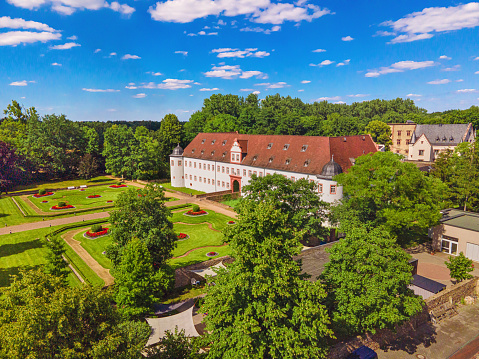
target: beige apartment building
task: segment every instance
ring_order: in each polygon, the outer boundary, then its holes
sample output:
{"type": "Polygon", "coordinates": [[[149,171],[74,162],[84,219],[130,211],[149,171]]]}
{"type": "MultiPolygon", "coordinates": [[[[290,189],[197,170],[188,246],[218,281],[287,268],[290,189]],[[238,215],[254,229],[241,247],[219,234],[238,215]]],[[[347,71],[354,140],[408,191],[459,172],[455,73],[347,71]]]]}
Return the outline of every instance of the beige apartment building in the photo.
{"type": "Polygon", "coordinates": [[[392,143],[390,147],[391,152],[403,155],[408,158],[409,150],[409,146],[412,135],[417,125],[413,121],[409,121],[405,123],[387,124],[391,127],[392,143]]]}

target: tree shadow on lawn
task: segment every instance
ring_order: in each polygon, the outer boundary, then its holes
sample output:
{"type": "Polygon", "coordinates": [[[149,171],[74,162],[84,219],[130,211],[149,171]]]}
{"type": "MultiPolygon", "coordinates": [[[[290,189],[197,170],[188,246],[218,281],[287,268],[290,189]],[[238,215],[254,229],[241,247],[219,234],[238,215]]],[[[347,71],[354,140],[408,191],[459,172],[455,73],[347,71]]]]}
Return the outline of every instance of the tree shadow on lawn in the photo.
{"type": "Polygon", "coordinates": [[[0,213],[0,218],[11,216],[11,214],[4,213],[0,213]]]}
{"type": "Polygon", "coordinates": [[[113,179],[94,179],[96,180],[90,180],[86,182],[88,183],[108,183],[116,181],[113,179]]]}
{"type": "Polygon", "coordinates": [[[17,243],[0,245],[0,258],[9,256],[19,254],[31,249],[42,248],[43,244],[42,240],[38,239],[17,243]]]}
{"type": "Polygon", "coordinates": [[[394,340],[386,344],[381,345],[381,349],[385,351],[402,351],[406,352],[411,355],[416,353],[419,345],[422,345],[427,348],[432,344],[436,343],[436,329],[432,322],[429,321],[419,326],[416,330],[409,330],[407,334],[399,336],[394,340]]]}
{"type": "Polygon", "coordinates": [[[12,282],[13,281],[11,276],[15,275],[18,276],[20,275],[20,270],[29,270],[27,271],[34,270],[40,268],[40,264],[35,266],[26,266],[16,267],[4,268],[0,268],[0,288],[5,287],[9,287],[12,282]]]}

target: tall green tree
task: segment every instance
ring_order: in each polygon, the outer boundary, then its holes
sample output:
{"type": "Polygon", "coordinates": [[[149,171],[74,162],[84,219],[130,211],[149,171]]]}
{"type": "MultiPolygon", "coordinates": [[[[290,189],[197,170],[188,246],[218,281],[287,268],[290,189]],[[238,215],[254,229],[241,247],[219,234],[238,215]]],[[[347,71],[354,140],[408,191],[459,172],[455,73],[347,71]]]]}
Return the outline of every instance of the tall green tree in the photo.
{"type": "Polygon", "coordinates": [[[165,268],[157,271],[153,267],[153,263],[148,249],[143,241],[133,239],[127,244],[122,253],[121,260],[119,264],[115,266],[114,273],[115,277],[116,297],[115,297],[119,312],[126,318],[140,318],[141,316],[151,312],[153,304],[164,294],[167,289],[171,287],[174,281],[174,275],[172,271],[165,268]]]}
{"type": "Polygon", "coordinates": [[[65,242],[61,237],[57,236],[51,236],[45,243],[48,250],[46,258],[47,258],[46,272],[62,280],[65,285],[67,282],[67,278],[69,273],[68,264],[65,260],[64,257],[66,250],[65,242]]]}
{"type": "Polygon", "coordinates": [[[64,286],[61,279],[39,271],[21,272],[21,277],[14,277],[11,286],[1,291],[0,301],[0,357],[7,359],[29,358],[36,359],[68,358],[115,359],[140,359],[142,351],[150,333],[150,327],[145,323],[122,322],[113,305],[110,292],[86,285],[74,288],[64,286]]]}
{"type": "Polygon", "coordinates": [[[241,205],[238,224],[226,231],[226,239],[231,245],[236,260],[214,278],[215,285],[209,287],[205,302],[201,308],[207,315],[204,320],[208,333],[204,342],[212,345],[207,358],[325,358],[328,352],[327,343],[333,332],[328,328],[329,322],[328,314],[323,303],[326,293],[321,283],[307,281],[305,274],[300,274],[302,267],[291,258],[300,252],[299,239],[302,235],[290,227],[288,215],[268,201],[257,203],[253,201],[244,201],[241,205]]]}
{"type": "Polygon", "coordinates": [[[160,129],[158,135],[160,141],[161,155],[163,161],[169,162],[169,156],[177,145],[182,142],[183,138],[183,131],[180,123],[176,115],[172,114],[167,114],[162,120],[160,129]]]}
{"type": "Polygon", "coordinates": [[[392,143],[391,134],[391,130],[390,126],[385,123],[381,121],[374,120],[369,122],[365,129],[366,133],[371,134],[372,138],[375,142],[379,144],[383,144],[387,151],[392,143]]]}
{"type": "Polygon", "coordinates": [[[103,155],[105,158],[106,171],[116,176],[119,176],[127,178],[133,178],[138,168],[138,161],[136,149],[138,148],[138,142],[135,137],[132,129],[124,125],[114,125],[105,131],[103,155]]]}
{"type": "Polygon", "coordinates": [[[20,183],[22,177],[22,172],[20,168],[20,160],[15,151],[11,146],[4,142],[0,142],[0,194],[3,192],[7,192],[13,188],[16,184],[20,183]]]}
{"type": "Polygon", "coordinates": [[[148,352],[148,358],[155,359],[197,359],[206,357],[206,353],[199,353],[199,348],[195,344],[199,341],[194,338],[186,337],[184,329],[180,330],[176,326],[174,332],[168,331],[165,332],[165,337],[156,345],[145,350],[148,352]]]}
{"type": "Polygon", "coordinates": [[[350,222],[340,229],[346,233],[346,237],[337,243],[330,250],[330,260],[326,265],[321,277],[326,286],[328,294],[327,303],[332,313],[333,329],[342,336],[360,334],[386,328],[393,329],[396,325],[404,322],[412,316],[422,310],[423,301],[412,292],[408,287],[412,280],[412,274],[411,267],[408,262],[410,256],[396,244],[384,228],[369,228],[359,223],[350,222]]]}
{"type": "Polygon", "coordinates": [[[377,227],[382,226],[393,235],[397,237],[400,244],[405,244],[427,234],[427,230],[438,222],[441,216],[440,211],[444,205],[443,198],[445,187],[441,181],[426,175],[417,168],[415,164],[401,161],[401,157],[391,152],[377,152],[372,155],[364,155],[356,159],[355,165],[351,167],[347,173],[342,173],[334,178],[343,188],[344,197],[340,205],[333,209],[339,222],[346,221],[352,217],[357,217],[360,222],[365,222],[377,227]]]}
{"type": "Polygon", "coordinates": [[[169,218],[171,213],[165,205],[165,196],[163,188],[152,184],[149,184],[140,190],[131,188],[121,194],[117,197],[115,210],[111,212],[110,220],[113,225],[112,232],[113,244],[107,250],[108,257],[113,261],[114,265],[119,265],[124,247],[135,237],[146,244],[155,265],[159,266],[163,264],[172,256],[172,252],[176,245],[176,236],[173,230],[173,225],[169,218]]]}

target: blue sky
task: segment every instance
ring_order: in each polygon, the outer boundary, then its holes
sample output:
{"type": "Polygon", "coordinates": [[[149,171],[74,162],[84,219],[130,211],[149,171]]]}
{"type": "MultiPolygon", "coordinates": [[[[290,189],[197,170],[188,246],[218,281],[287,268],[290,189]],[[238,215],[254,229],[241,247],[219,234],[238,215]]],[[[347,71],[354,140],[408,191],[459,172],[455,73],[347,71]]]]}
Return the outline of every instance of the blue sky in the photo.
{"type": "Polygon", "coordinates": [[[214,93],[245,95],[256,91],[260,98],[277,93],[298,97],[307,102],[321,100],[350,103],[378,98],[409,97],[431,112],[457,108],[463,109],[479,103],[479,3],[461,3],[446,1],[350,1],[203,0],[134,1],[125,0],[0,0],[0,108],[4,109],[14,98],[26,107],[35,106],[41,114],[63,113],[73,120],[160,120],[166,113],[175,113],[182,121],[201,108],[203,99],[214,93]]]}

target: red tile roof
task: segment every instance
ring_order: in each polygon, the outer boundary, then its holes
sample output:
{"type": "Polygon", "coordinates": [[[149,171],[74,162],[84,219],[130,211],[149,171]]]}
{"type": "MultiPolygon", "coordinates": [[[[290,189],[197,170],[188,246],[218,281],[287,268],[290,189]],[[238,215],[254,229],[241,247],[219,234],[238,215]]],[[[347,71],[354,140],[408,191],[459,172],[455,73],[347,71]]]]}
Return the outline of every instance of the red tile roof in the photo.
{"type": "Polygon", "coordinates": [[[184,157],[230,163],[230,150],[236,138],[244,151],[248,151],[240,164],[269,169],[319,175],[324,165],[330,161],[333,154],[335,160],[346,172],[353,164],[352,160],[364,154],[377,152],[376,146],[370,135],[331,137],[276,135],[247,135],[235,133],[199,133],[185,149],[183,155],[184,157]],[[285,151],[285,145],[289,145],[285,151]],[[272,144],[271,149],[268,144],[272,144]]]}

